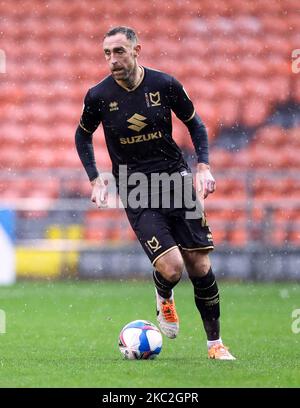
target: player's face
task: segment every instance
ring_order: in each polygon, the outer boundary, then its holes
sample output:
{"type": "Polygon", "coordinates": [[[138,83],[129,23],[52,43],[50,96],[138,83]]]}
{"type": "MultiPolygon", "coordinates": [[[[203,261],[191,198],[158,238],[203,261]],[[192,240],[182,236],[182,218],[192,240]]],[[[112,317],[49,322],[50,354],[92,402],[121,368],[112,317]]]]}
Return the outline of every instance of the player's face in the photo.
{"type": "Polygon", "coordinates": [[[140,45],[136,45],[126,38],[125,34],[118,33],[118,34],[111,36],[105,38],[103,44],[104,54],[107,61],[113,77],[117,80],[124,81],[130,77],[134,70],[137,64],[136,59],[139,53],[140,45]]]}

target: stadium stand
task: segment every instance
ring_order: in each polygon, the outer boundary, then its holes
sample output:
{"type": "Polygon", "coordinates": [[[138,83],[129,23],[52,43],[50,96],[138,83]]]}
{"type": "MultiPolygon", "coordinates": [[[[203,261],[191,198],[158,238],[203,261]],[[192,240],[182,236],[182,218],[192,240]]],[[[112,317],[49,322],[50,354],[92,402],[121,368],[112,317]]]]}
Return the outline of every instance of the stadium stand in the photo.
{"type": "MultiPolygon", "coordinates": [[[[299,0],[270,1],[266,0],[244,1],[232,0],[208,2],[190,1],[141,2],[137,0],[115,1],[52,1],[26,0],[12,4],[7,0],[1,0],[0,5],[0,46],[7,54],[7,73],[0,76],[0,199],[12,202],[22,199],[39,198],[51,200],[66,199],[88,199],[90,191],[74,146],[74,132],[81,113],[83,98],[87,89],[108,73],[101,51],[102,34],[110,27],[116,25],[129,25],[135,27],[140,35],[143,47],[140,62],[147,66],[167,71],[183,82],[209,131],[211,166],[217,180],[217,192],[207,203],[207,211],[216,242],[240,247],[255,241],[281,246],[286,244],[300,246],[300,154],[300,109],[296,107],[300,102],[300,74],[296,75],[291,71],[291,51],[300,46],[299,23],[299,0]]],[[[80,233],[72,235],[102,242],[121,242],[135,239],[122,210],[95,212],[90,206],[83,217],[79,217],[80,233]]],[[[192,143],[183,125],[175,118],[174,137],[182,147],[190,164],[194,164],[192,143]]],[[[99,168],[104,171],[110,171],[110,162],[105,146],[103,132],[99,129],[94,137],[99,168]]],[[[51,219],[49,212],[40,212],[47,219],[40,234],[49,238],[62,237],[52,228],[61,220],[51,219]]],[[[20,232],[27,221],[25,212],[20,212],[20,232]]],[[[26,227],[19,235],[26,236],[26,227]]]]}

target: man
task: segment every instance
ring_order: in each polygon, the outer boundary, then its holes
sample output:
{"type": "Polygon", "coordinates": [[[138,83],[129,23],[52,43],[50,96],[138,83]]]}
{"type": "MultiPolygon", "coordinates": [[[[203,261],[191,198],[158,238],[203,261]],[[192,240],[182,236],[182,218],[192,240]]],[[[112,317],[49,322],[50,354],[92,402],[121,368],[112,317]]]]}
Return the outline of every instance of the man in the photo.
{"type": "MultiPolygon", "coordinates": [[[[141,174],[151,183],[155,174],[179,175],[182,186],[189,184],[184,180],[191,180],[191,172],[172,136],[171,111],[188,127],[198,157],[197,174],[197,188],[199,196],[203,199],[215,190],[215,182],[209,170],[208,157],[208,143],[206,130],[183,87],[177,80],[169,75],[139,65],[137,59],[142,49],[135,33],[131,28],[119,26],[112,29],[106,33],[103,43],[104,54],[111,73],[98,84],[89,90],[85,98],[83,112],[75,135],[77,151],[91,183],[92,189],[91,199],[99,208],[107,206],[107,188],[96,167],[92,139],[93,133],[102,121],[107,146],[112,162],[114,177],[130,223],[146,253],[154,266],[153,276],[156,294],[157,317],[161,331],[170,338],[175,338],[179,330],[179,320],[176,312],[173,289],[180,279],[185,266],[194,288],[195,303],[200,313],[207,336],[208,357],[213,359],[228,360],[235,359],[223,344],[220,335],[220,313],[218,288],[211,266],[208,254],[213,248],[211,232],[202,213],[197,217],[187,217],[187,209],[192,208],[180,199],[181,208],[177,208],[173,201],[168,208],[161,203],[157,206],[151,206],[152,193],[146,192],[146,206],[136,207],[127,199],[131,190],[127,185],[124,194],[120,169],[126,167],[127,174],[126,182],[130,175],[141,174]]],[[[168,188],[163,186],[159,190],[160,200],[165,201],[161,196],[166,192],[174,199],[176,195],[184,187],[176,185],[168,188]]]]}

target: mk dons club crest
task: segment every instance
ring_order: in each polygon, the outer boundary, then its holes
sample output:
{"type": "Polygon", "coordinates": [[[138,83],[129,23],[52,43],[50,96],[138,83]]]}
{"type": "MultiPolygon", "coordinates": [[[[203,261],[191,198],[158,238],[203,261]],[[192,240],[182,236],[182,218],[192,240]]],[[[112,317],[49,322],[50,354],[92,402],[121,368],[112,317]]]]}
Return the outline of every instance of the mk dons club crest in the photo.
{"type": "Polygon", "coordinates": [[[159,248],[160,250],[161,246],[158,240],[154,235],[152,238],[152,239],[147,241],[147,243],[149,247],[153,252],[154,254],[159,248]]]}
{"type": "Polygon", "coordinates": [[[145,93],[146,103],[148,108],[151,107],[161,106],[161,99],[160,92],[159,91],[155,92],[145,93]]]}

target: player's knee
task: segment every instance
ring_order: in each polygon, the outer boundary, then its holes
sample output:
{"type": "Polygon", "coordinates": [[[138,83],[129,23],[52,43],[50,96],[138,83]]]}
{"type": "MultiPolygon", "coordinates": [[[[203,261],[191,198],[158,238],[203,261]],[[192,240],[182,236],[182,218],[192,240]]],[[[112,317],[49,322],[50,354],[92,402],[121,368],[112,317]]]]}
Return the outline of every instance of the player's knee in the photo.
{"type": "Polygon", "coordinates": [[[205,276],[208,272],[210,269],[211,265],[210,260],[208,254],[204,253],[198,253],[194,252],[196,253],[191,254],[187,260],[186,258],[186,261],[187,271],[190,276],[205,276]]]}
{"type": "Polygon", "coordinates": [[[203,276],[205,276],[208,272],[210,268],[211,265],[209,261],[204,260],[196,262],[194,266],[194,270],[203,276]]]}
{"type": "Polygon", "coordinates": [[[166,266],[163,271],[163,276],[164,274],[165,278],[171,282],[177,282],[181,279],[183,268],[179,262],[178,263],[171,265],[166,266]]]}
{"type": "Polygon", "coordinates": [[[180,280],[184,267],[184,263],[180,253],[178,254],[173,254],[173,256],[169,256],[165,258],[163,257],[157,261],[156,265],[155,266],[157,270],[161,273],[164,278],[172,282],[176,282],[180,280]]]}
{"type": "Polygon", "coordinates": [[[183,261],[184,260],[177,260],[177,261],[173,263],[174,264],[168,266],[166,270],[166,274],[168,275],[168,279],[172,282],[178,282],[181,278],[183,271],[184,266],[183,261]]]}

